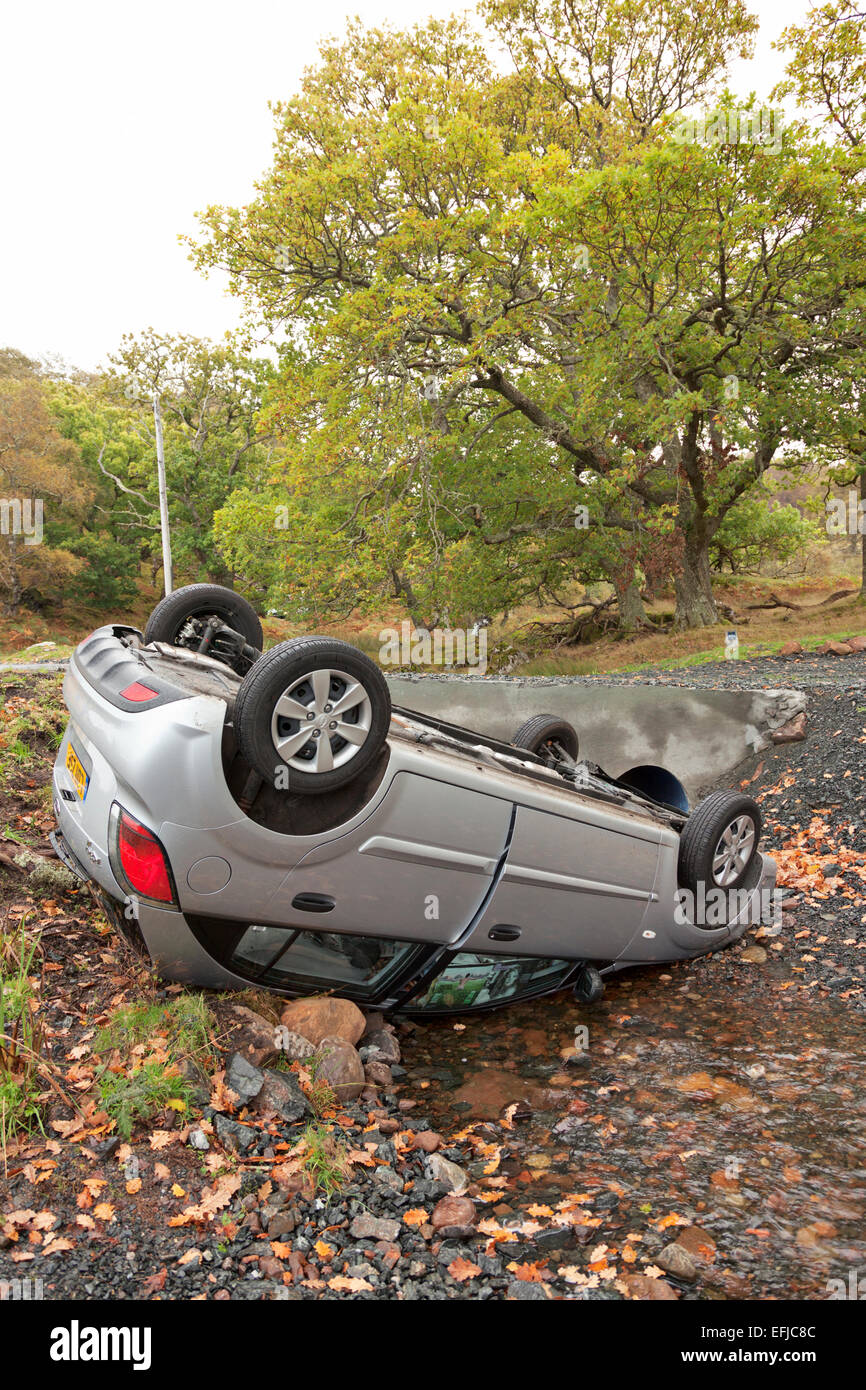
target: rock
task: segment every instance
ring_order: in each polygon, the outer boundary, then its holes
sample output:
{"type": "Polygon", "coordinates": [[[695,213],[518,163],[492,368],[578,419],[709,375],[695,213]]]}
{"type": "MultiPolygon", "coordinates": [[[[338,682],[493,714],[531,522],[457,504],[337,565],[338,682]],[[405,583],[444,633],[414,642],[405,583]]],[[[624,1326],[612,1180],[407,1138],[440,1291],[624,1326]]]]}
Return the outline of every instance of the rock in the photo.
{"type": "Polygon", "coordinates": [[[770,733],[771,741],[775,744],[791,743],[801,741],[806,738],[807,718],[805,711],[801,711],[798,715],[770,733]]]}
{"type": "Polygon", "coordinates": [[[852,654],[852,648],[848,643],[842,642],[832,641],[824,644],[816,650],[818,655],[832,655],[840,657],[847,656],[852,654]]]}
{"type": "Polygon", "coordinates": [[[264,1083],[264,1072],[247,1060],[242,1053],[236,1052],[231,1055],[226,1066],[225,1083],[243,1105],[249,1104],[260,1092],[264,1083]]]}
{"type": "Polygon", "coordinates": [[[258,1268],[264,1278],[281,1279],[285,1266],[273,1256],[267,1256],[260,1258],[258,1268]]]}
{"type": "Polygon", "coordinates": [[[274,1025],[246,1006],[222,1002],[216,1010],[221,1027],[220,1031],[227,1053],[237,1052],[254,1065],[261,1067],[274,1060],[277,1054],[274,1025]]]}
{"type": "Polygon", "coordinates": [[[283,1210],[276,1214],[268,1223],[267,1233],[270,1240],[282,1240],[288,1235],[293,1233],[297,1224],[297,1218],[293,1210],[283,1210]]]}
{"type": "Polygon", "coordinates": [[[394,1062],[401,1062],[401,1052],[399,1044],[395,1036],[384,1028],[366,1035],[363,1040],[362,1055],[369,1051],[372,1055],[371,1060],[394,1062]]]}
{"type": "Polygon", "coordinates": [[[362,1213],[354,1218],[350,1227],[350,1235],[357,1240],[370,1240],[392,1242],[396,1241],[402,1230],[401,1223],[396,1220],[385,1218],[378,1218],[369,1213],[362,1213]]]}
{"type": "Polygon", "coordinates": [[[241,1124],[221,1114],[216,1114],[214,1121],[214,1127],[218,1138],[225,1147],[234,1152],[246,1152],[256,1141],[258,1137],[256,1130],[241,1124]]]}
{"type": "Polygon", "coordinates": [[[663,1279],[654,1279],[644,1275],[631,1275],[626,1277],[625,1281],[630,1298],[645,1301],[671,1301],[679,1298],[678,1292],[663,1279]]]}
{"type": "Polygon", "coordinates": [[[433,1131],[429,1130],[425,1130],[414,1134],[414,1146],[429,1154],[434,1153],[441,1145],[441,1137],[433,1131]]]}
{"type": "Polygon", "coordinates": [[[787,657],[802,654],[804,650],[803,646],[798,641],[790,640],[784,644],[780,649],[779,655],[787,657]]]}
{"type": "Polygon", "coordinates": [[[289,1029],[281,1024],[278,1030],[278,1035],[281,1053],[290,1061],[302,1061],[315,1054],[315,1045],[300,1034],[289,1029]]]}
{"type": "Polygon", "coordinates": [[[298,1079],[293,1073],[272,1068],[265,1071],[263,1078],[263,1084],[255,1100],[253,1108],[257,1114],[268,1115],[275,1115],[287,1123],[295,1123],[313,1112],[300,1086],[298,1079]]]}
{"type": "Polygon", "coordinates": [[[750,945],[740,952],[740,959],[749,963],[762,964],[766,963],[768,956],[767,952],[763,947],[755,945],[750,945]]]}
{"type": "Polygon", "coordinates": [[[428,1157],[426,1166],[428,1175],[433,1180],[444,1184],[449,1187],[452,1193],[457,1194],[465,1192],[469,1184],[468,1174],[456,1164],[444,1158],[439,1153],[433,1153],[428,1157]]]}
{"type": "Polygon", "coordinates": [[[431,1224],[438,1235],[445,1239],[449,1238],[466,1239],[473,1235],[477,1215],[474,1203],[467,1197],[452,1195],[441,1199],[436,1205],[431,1215],[431,1224]]]}
{"type": "Polygon", "coordinates": [[[846,639],[846,642],[853,652],[858,653],[866,652],[866,635],[857,635],[846,639]]]}
{"type": "Polygon", "coordinates": [[[686,1281],[694,1281],[697,1276],[697,1269],[689,1253],[677,1243],[673,1242],[664,1247],[662,1251],[654,1257],[654,1263],[667,1272],[686,1281]]]}
{"type": "Polygon", "coordinates": [[[199,1128],[193,1128],[189,1135],[189,1143],[195,1149],[203,1152],[209,1150],[210,1146],[209,1141],[203,1131],[199,1128]]]}
{"type": "Polygon", "coordinates": [[[383,1166],[375,1169],[373,1173],[373,1181],[383,1186],[387,1186],[393,1191],[402,1193],[404,1186],[403,1179],[393,1169],[388,1166],[383,1166]]]}
{"type": "Polygon", "coordinates": [[[548,1301],[552,1296],[547,1286],[542,1283],[514,1280],[507,1286],[506,1295],[507,1300],[524,1301],[548,1301]]]}
{"type": "Polygon", "coordinates": [[[696,1265],[705,1264],[710,1264],[715,1260],[716,1243],[713,1237],[705,1230],[696,1226],[682,1228],[678,1233],[676,1243],[689,1254],[696,1265]]]}
{"type": "Polygon", "coordinates": [[[292,1001],[282,1010],[281,1021],[286,1028],[319,1047],[325,1038],[342,1040],[354,1046],[361,1038],[365,1029],[365,1019],[359,1008],[350,1001],[328,996],[292,1001]]]}
{"type": "Polygon", "coordinates": [[[390,1067],[385,1062],[377,1061],[369,1061],[364,1066],[365,1080],[371,1085],[381,1088],[386,1088],[392,1085],[393,1079],[390,1067]]]}
{"type": "Polygon", "coordinates": [[[355,1099],[360,1096],[365,1087],[366,1081],[363,1064],[357,1051],[347,1040],[335,1035],[326,1035],[321,1041],[317,1051],[316,1081],[323,1080],[330,1085],[339,1099],[344,1102],[355,1099]]]}

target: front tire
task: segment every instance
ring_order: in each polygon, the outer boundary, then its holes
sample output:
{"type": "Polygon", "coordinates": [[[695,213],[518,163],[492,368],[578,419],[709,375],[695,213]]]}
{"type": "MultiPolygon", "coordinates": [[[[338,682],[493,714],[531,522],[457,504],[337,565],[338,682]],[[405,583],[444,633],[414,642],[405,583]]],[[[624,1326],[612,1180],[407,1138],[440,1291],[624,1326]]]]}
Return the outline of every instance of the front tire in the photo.
{"type": "Polygon", "coordinates": [[[762,828],[762,818],[759,806],[751,797],[729,791],[720,791],[707,796],[691,814],[681,834],[679,856],[679,881],[682,886],[697,895],[702,885],[705,892],[714,889],[730,891],[741,887],[748,874],[758,849],[762,828]]]}
{"type": "Polygon", "coordinates": [[[577,732],[569,722],[549,714],[540,714],[529,719],[518,729],[512,741],[513,746],[525,749],[541,757],[547,762],[554,763],[558,761],[577,761],[579,749],[579,741],[577,732]]]}
{"type": "Polygon", "coordinates": [[[391,706],[390,693],[382,672],[366,655],[348,643],[328,637],[318,636],[289,640],[273,648],[256,663],[244,679],[236,697],[234,719],[240,754],[268,782],[292,793],[317,794],[332,791],[356,779],[375,761],[384,745],[390,724],[391,706]]]}

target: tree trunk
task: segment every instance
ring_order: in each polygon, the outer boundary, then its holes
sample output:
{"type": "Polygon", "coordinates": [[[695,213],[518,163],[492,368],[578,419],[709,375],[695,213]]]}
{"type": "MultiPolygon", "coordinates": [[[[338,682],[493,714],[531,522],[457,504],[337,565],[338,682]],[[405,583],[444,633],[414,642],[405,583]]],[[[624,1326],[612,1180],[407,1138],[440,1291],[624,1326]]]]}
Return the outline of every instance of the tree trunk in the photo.
{"type": "Polygon", "coordinates": [[[615,583],[620,629],[625,632],[631,632],[640,627],[648,625],[648,619],[638,585],[633,576],[627,584],[615,583]]]}
{"type": "Polygon", "coordinates": [[[675,578],[676,609],[674,626],[678,628],[696,628],[714,624],[719,621],[712,590],[708,542],[687,536],[681,560],[681,571],[675,578]]]}

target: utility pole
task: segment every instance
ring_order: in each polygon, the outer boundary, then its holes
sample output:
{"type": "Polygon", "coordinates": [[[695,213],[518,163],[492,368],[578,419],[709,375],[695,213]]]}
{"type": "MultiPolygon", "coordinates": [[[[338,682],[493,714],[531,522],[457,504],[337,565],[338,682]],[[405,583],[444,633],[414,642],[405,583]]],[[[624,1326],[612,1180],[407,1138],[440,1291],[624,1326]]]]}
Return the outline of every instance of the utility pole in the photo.
{"type": "Polygon", "coordinates": [[[153,401],[157,458],[158,485],[165,596],[169,595],[173,589],[173,583],[171,549],[163,434],[162,419],[159,392],[154,392],[153,401]]]}

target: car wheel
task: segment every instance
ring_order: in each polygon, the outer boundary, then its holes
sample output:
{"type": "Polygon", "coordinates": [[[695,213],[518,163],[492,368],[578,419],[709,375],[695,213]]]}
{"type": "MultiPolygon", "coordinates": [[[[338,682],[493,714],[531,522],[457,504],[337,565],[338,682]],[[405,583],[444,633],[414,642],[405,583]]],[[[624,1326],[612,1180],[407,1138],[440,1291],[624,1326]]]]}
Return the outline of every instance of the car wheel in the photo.
{"type": "Polygon", "coordinates": [[[512,741],[513,746],[525,749],[540,756],[546,761],[577,761],[579,746],[578,734],[571,724],[553,715],[541,714],[529,719],[519,728],[512,741]]]}
{"type": "Polygon", "coordinates": [[[681,834],[679,856],[679,878],[682,886],[697,894],[702,884],[705,892],[712,889],[733,890],[742,885],[757,852],[762,828],[761,812],[756,802],[750,797],[730,791],[720,791],[707,796],[691,814],[681,834]]]}
{"type": "Polygon", "coordinates": [[[242,756],[265,779],[285,790],[300,793],[323,793],[345,785],[356,778],[376,759],[387,737],[391,711],[390,692],[381,670],[363,653],[346,642],[326,637],[292,639],[269,650],[244,678],[237,695],[234,715],[236,735],[242,756]]]}
{"type": "MultiPolygon", "coordinates": [[[[230,589],[219,585],[201,583],[185,586],[162,599],[153,611],[145,629],[145,643],[161,642],[198,651],[211,620],[217,620],[240,634],[247,645],[260,653],[264,645],[263,631],[258,616],[247,600],[230,589]]],[[[219,658],[220,650],[207,648],[209,654],[219,658]]]]}

